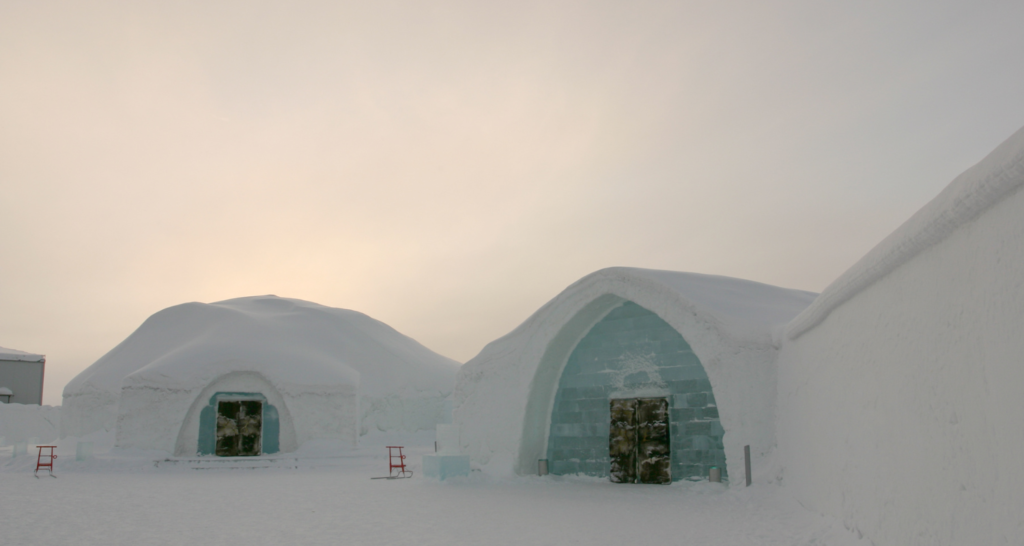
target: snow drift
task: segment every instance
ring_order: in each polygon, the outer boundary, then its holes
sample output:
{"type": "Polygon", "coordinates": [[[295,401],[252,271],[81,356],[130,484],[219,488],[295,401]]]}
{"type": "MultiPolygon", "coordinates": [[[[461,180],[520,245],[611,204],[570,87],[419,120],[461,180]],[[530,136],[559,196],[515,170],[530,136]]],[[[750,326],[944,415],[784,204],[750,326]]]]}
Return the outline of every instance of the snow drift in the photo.
{"type": "Polygon", "coordinates": [[[168,450],[180,455],[194,453],[199,408],[215,391],[261,392],[281,411],[281,451],[292,450],[311,438],[352,442],[367,428],[415,430],[430,428],[440,419],[444,398],[451,393],[459,364],[435,353],[383,323],[355,311],[331,308],[300,300],[263,296],[234,299],[210,304],[189,303],[168,308],[151,316],[128,338],[70,382],[64,390],[62,429],[63,436],[83,436],[99,429],[111,430],[116,424],[119,447],[168,450]]]}

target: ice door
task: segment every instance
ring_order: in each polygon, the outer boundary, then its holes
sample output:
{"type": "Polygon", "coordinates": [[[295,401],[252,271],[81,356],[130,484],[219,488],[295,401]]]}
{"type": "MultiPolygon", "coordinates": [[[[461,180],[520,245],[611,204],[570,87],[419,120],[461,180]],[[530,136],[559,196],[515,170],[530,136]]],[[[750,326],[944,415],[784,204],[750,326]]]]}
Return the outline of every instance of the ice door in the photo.
{"type": "Polygon", "coordinates": [[[671,483],[670,456],[670,435],[668,403],[663,397],[656,399],[618,399],[610,401],[610,432],[609,436],[610,480],[615,483],[635,483],[664,484],[671,483]]]}
{"type": "Polygon", "coordinates": [[[216,456],[257,456],[261,454],[262,412],[262,401],[256,400],[244,400],[240,401],[218,401],[216,456]]]}
{"type": "Polygon", "coordinates": [[[635,483],[637,475],[636,460],[637,435],[636,430],[636,399],[618,399],[610,401],[610,410],[611,418],[609,440],[610,468],[610,480],[615,483],[635,483]]]}
{"type": "Polygon", "coordinates": [[[637,399],[637,453],[639,482],[651,484],[671,484],[669,411],[667,399],[662,398],[655,399],[637,399]]]}

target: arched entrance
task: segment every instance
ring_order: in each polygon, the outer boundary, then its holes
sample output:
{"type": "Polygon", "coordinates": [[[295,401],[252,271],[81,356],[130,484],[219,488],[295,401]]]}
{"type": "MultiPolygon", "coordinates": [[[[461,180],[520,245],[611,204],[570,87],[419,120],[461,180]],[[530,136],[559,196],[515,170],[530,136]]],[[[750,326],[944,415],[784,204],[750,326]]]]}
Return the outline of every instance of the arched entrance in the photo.
{"type": "Polygon", "coordinates": [[[707,479],[709,468],[716,466],[726,475],[722,428],[714,395],[705,369],[681,334],[656,314],[631,301],[624,301],[592,326],[572,350],[559,379],[552,410],[546,453],[551,473],[612,476],[613,481],[637,481],[651,483],[707,479]],[[668,431],[663,439],[652,431],[668,431]],[[610,442],[616,443],[615,454],[609,451],[610,442]],[[638,430],[643,438],[630,436],[638,430]],[[612,406],[618,408],[613,421],[612,406]]]}
{"type": "Polygon", "coordinates": [[[190,407],[179,432],[175,450],[176,456],[208,455],[231,456],[257,455],[291,451],[297,448],[295,430],[290,413],[280,393],[259,372],[230,372],[214,380],[203,389],[190,407]]]}
{"type": "Polygon", "coordinates": [[[211,396],[208,403],[200,412],[199,432],[197,454],[202,455],[233,456],[254,456],[277,453],[279,449],[280,422],[277,408],[267,402],[266,396],[258,392],[217,392],[211,396]]]}

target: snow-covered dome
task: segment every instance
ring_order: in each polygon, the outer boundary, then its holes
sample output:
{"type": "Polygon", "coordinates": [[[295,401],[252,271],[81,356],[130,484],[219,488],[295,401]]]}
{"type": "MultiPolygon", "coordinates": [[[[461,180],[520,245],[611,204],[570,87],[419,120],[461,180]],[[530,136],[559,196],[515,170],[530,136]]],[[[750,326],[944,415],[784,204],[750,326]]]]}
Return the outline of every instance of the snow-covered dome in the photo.
{"type": "Polygon", "coordinates": [[[451,393],[459,363],[435,353],[383,323],[361,313],[288,298],[255,296],[210,303],[188,303],[164,309],[150,317],[129,337],[72,380],[63,390],[68,421],[64,434],[79,436],[100,428],[111,429],[122,388],[150,388],[186,391],[201,389],[214,380],[232,372],[258,373],[283,394],[296,395],[336,392],[340,389],[358,391],[363,398],[406,397],[428,394],[444,397],[451,393]]]}

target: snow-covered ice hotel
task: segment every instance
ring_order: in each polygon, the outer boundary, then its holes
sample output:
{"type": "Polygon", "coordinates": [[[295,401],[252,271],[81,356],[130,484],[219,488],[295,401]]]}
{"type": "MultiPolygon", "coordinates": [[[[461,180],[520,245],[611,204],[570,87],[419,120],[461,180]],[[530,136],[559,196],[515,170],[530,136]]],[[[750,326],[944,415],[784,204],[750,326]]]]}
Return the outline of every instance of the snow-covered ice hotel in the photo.
{"type": "Polygon", "coordinates": [[[940,194],[818,295],[722,277],[621,268],[602,270],[581,279],[462,367],[457,378],[455,422],[461,427],[461,448],[484,472],[537,474],[543,459],[551,473],[608,476],[614,481],[663,482],[705,478],[711,466],[724,466],[734,483],[743,483],[742,446],[750,444],[755,460],[755,482],[780,482],[792,487],[805,507],[841,518],[847,526],[883,544],[1020,544],[1024,496],[1024,226],[1024,128],[949,185],[940,194]]]}

